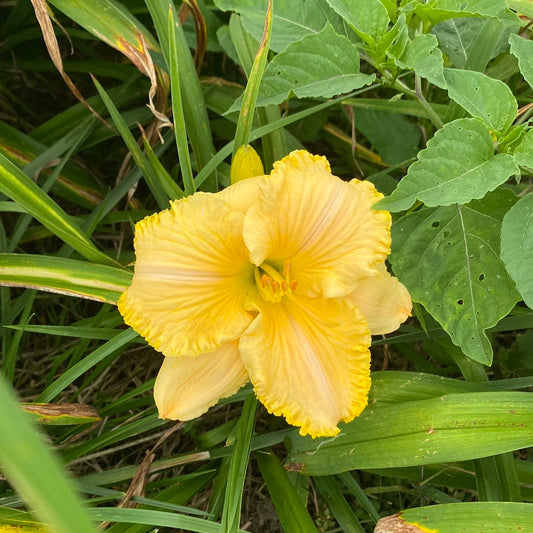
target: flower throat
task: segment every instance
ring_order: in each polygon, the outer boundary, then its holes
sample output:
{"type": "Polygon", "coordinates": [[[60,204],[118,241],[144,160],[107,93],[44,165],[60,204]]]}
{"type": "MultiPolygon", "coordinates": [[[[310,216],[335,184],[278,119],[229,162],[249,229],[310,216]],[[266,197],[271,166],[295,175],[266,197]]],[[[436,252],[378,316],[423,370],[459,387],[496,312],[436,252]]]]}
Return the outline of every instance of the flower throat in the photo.
{"type": "Polygon", "coordinates": [[[285,262],[282,273],[264,261],[259,267],[255,267],[254,271],[254,275],[257,289],[264,300],[270,303],[277,303],[281,301],[284,296],[292,294],[296,288],[297,284],[297,280],[290,280],[291,266],[291,262],[285,262]]]}

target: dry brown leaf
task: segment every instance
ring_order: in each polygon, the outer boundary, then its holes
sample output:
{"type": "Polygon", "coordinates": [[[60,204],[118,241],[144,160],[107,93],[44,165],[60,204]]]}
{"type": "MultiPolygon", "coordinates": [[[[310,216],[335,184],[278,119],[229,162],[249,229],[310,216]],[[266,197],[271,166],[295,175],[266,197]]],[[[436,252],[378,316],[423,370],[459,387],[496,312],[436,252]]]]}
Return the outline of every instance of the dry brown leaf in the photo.
{"type": "Polygon", "coordinates": [[[54,65],[62,77],[69,89],[78,100],[87,108],[91,111],[91,113],[107,126],[110,127],[108,123],[96,112],[84,98],[70,78],[67,74],[64,69],[57,39],[54,32],[50,16],[48,10],[48,6],[45,0],[31,0],[36,16],[38,22],[41,29],[46,47],[54,65]]]}
{"type": "Polygon", "coordinates": [[[382,518],[378,522],[374,530],[374,533],[438,533],[438,530],[431,530],[422,526],[408,523],[401,517],[401,513],[397,513],[397,514],[382,518]]]}

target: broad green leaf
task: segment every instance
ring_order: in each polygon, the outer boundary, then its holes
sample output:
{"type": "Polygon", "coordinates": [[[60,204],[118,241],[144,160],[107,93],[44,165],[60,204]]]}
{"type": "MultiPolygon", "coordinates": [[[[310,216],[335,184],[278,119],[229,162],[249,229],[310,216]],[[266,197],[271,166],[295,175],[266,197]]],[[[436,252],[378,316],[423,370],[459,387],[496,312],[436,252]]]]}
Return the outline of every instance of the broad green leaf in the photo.
{"type": "MultiPolygon", "coordinates": [[[[273,23],[270,47],[274,52],[281,52],[290,44],[298,41],[307,36],[320,32],[328,22],[341,34],[343,30],[343,20],[330,9],[325,0],[308,0],[295,8],[293,2],[282,1],[275,2],[273,10],[273,23]]],[[[223,11],[233,11],[241,15],[242,23],[246,30],[260,43],[264,30],[268,0],[214,0],[215,5],[223,11]]]]}
{"type": "Polygon", "coordinates": [[[115,304],[123,291],[128,287],[131,282],[132,273],[126,270],[72,259],[49,256],[22,254],[0,254],[0,285],[31,288],[115,304]]]}
{"type": "Polygon", "coordinates": [[[262,106],[281,103],[292,93],[298,98],[313,97],[320,97],[329,98],[340,94],[347,93],[369,84],[374,80],[375,76],[360,73],[359,57],[357,49],[346,37],[337,34],[329,23],[320,33],[314,34],[288,46],[286,50],[275,57],[266,69],[260,89],[257,105],[262,106]]]}
{"type": "Polygon", "coordinates": [[[313,439],[300,436],[295,432],[290,433],[286,440],[289,450],[287,461],[292,468],[306,474],[317,475],[328,475],[354,469],[390,468],[468,460],[520,449],[533,445],[533,396],[523,392],[479,392],[445,395],[435,398],[377,407],[369,405],[361,415],[350,423],[341,425],[341,432],[337,437],[326,439],[313,439]]]}
{"type": "Polygon", "coordinates": [[[435,85],[441,88],[446,88],[446,84],[443,73],[443,58],[442,53],[438,46],[437,38],[431,34],[420,34],[407,44],[401,56],[395,60],[396,65],[404,69],[414,70],[416,74],[426,79],[435,85]]]}
{"type": "Polygon", "coordinates": [[[372,373],[372,387],[369,394],[369,403],[381,405],[385,403],[395,403],[432,398],[446,394],[472,392],[486,392],[494,389],[498,382],[483,383],[469,382],[437,375],[417,372],[395,371],[380,371],[372,373]]]}
{"type": "Polygon", "coordinates": [[[33,509],[41,520],[51,526],[55,532],[62,533],[96,533],[96,528],[92,525],[80,500],[73,482],[65,475],[63,467],[58,457],[50,448],[29,418],[19,407],[4,377],[0,374],[0,403],[3,407],[0,411],[0,462],[2,469],[10,483],[33,509]]]}
{"type": "Polygon", "coordinates": [[[327,0],[327,2],[348,24],[367,45],[372,46],[384,35],[387,30],[389,22],[389,18],[386,7],[378,0],[327,0]]]}
{"type": "Polygon", "coordinates": [[[518,165],[529,168],[529,169],[533,169],[533,129],[529,129],[524,135],[514,150],[513,154],[516,162],[518,165]]]}
{"type": "Polygon", "coordinates": [[[489,61],[499,54],[508,50],[508,42],[509,34],[518,31],[520,27],[520,21],[513,13],[504,13],[497,18],[454,18],[438,23],[431,31],[437,38],[442,51],[456,68],[475,71],[484,72],[489,61]]]}
{"type": "Polygon", "coordinates": [[[452,69],[445,69],[444,76],[446,80],[449,96],[469,113],[473,116],[482,119],[493,132],[501,135],[510,127],[516,116],[518,108],[516,100],[508,86],[500,80],[493,79],[480,72],[452,69]]]}
{"type": "Polygon", "coordinates": [[[521,14],[529,18],[533,18],[533,3],[529,0],[506,0],[507,6],[512,9],[521,14]]]}
{"type": "Polygon", "coordinates": [[[518,59],[519,67],[522,75],[529,85],[533,88],[533,41],[521,37],[515,34],[511,34],[509,38],[510,48],[511,53],[518,59]]]}
{"type": "Polygon", "coordinates": [[[418,0],[413,0],[404,6],[404,11],[414,11],[423,21],[429,21],[433,24],[449,19],[461,17],[483,16],[492,17],[498,17],[506,8],[505,0],[430,0],[427,2],[422,2],[418,0]]]}
{"type": "Polygon", "coordinates": [[[61,209],[58,205],[15,165],[0,153],[0,192],[15,201],[53,233],[89,260],[94,262],[117,266],[118,264],[99,250],[95,246],[85,235],[71,217],[61,209]]]}
{"type": "Polygon", "coordinates": [[[392,165],[398,164],[415,157],[418,152],[421,134],[419,128],[408,121],[405,117],[382,111],[364,108],[354,108],[355,128],[362,133],[371,143],[385,163],[392,165]]]}
{"type": "Polygon", "coordinates": [[[533,194],[530,193],[521,199],[508,211],[503,220],[501,231],[501,256],[524,301],[529,307],[533,309],[533,278],[531,274],[533,263],[533,194]]]}
{"type": "Polygon", "coordinates": [[[445,533],[514,533],[528,530],[533,522],[533,504],[529,503],[505,502],[463,502],[411,508],[392,516],[381,519],[373,533],[388,533],[392,531],[432,532],[445,533]]]}
{"type": "Polygon", "coordinates": [[[402,179],[392,195],[380,201],[378,206],[393,212],[406,210],[418,199],[428,206],[450,205],[457,203],[466,203],[473,199],[479,199],[503,183],[511,176],[520,172],[511,154],[494,154],[494,144],[489,131],[485,125],[477,119],[459,119],[445,125],[427,144],[427,148],[418,154],[418,160],[409,167],[407,175],[402,179]]]}
{"type": "Polygon", "coordinates": [[[430,209],[425,209],[401,218],[393,227],[391,262],[395,273],[407,287],[414,301],[421,303],[450,336],[452,340],[469,358],[489,366],[492,360],[492,347],[485,331],[494,325],[510,311],[519,298],[514,286],[499,256],[501,221],[504,215],[517,199],[510,190],[498,190],[482,199],[463,206],[459,205],[430,209]]]}

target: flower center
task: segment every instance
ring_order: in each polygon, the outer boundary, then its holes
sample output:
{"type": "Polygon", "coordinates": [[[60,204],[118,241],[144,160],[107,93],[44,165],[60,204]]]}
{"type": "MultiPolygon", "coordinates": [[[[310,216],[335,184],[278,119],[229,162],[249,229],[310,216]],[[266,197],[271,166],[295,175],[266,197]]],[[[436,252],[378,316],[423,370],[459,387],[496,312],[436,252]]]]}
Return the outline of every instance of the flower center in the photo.
{"type": "Polygon", "coordinates": [[[254,272],[255,281],[259,292],[265,301],[272,303],[279,303],[285,295],[290,295],[296,288],[297,284],[297,280],[290,280],[291,266],[291,262],[285,262],[282,275],[278,270],[267,263],[262,263],[259,267],[255,267],[254,272]]]}

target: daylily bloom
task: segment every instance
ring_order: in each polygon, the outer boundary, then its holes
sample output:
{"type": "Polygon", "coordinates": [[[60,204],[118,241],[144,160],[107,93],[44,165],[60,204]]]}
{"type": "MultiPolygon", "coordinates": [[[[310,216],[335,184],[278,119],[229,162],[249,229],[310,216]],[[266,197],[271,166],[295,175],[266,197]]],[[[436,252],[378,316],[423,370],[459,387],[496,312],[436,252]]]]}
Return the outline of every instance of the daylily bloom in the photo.
{"type": "Polygon", "coordinates": [[[275,164],[271,174],[242,180],[218,193],[198,193],[171,203],[170,209],[148,217],[136,225],[135,237],[136,261],[132,284],[118,300],[123,319],[166,357],[155,384],[155,399],[161,417],[180,420],[195,419],[222,398],[230,396],[250,380],[258,398],[271,413],[284,416],[289,424],[299,426],[301,435],[332,436],[340,432],[337,423],[350,421],[365,409],[370,382],[370,335],[392,332],[411,314],[411,300],[404,286],[387,272],[384,263],[390,249],[390,213],[370,208],[382,197],[369,182],[354,180],[346,182],[332,175],[327,159],[297,150],[275,164]]]}

